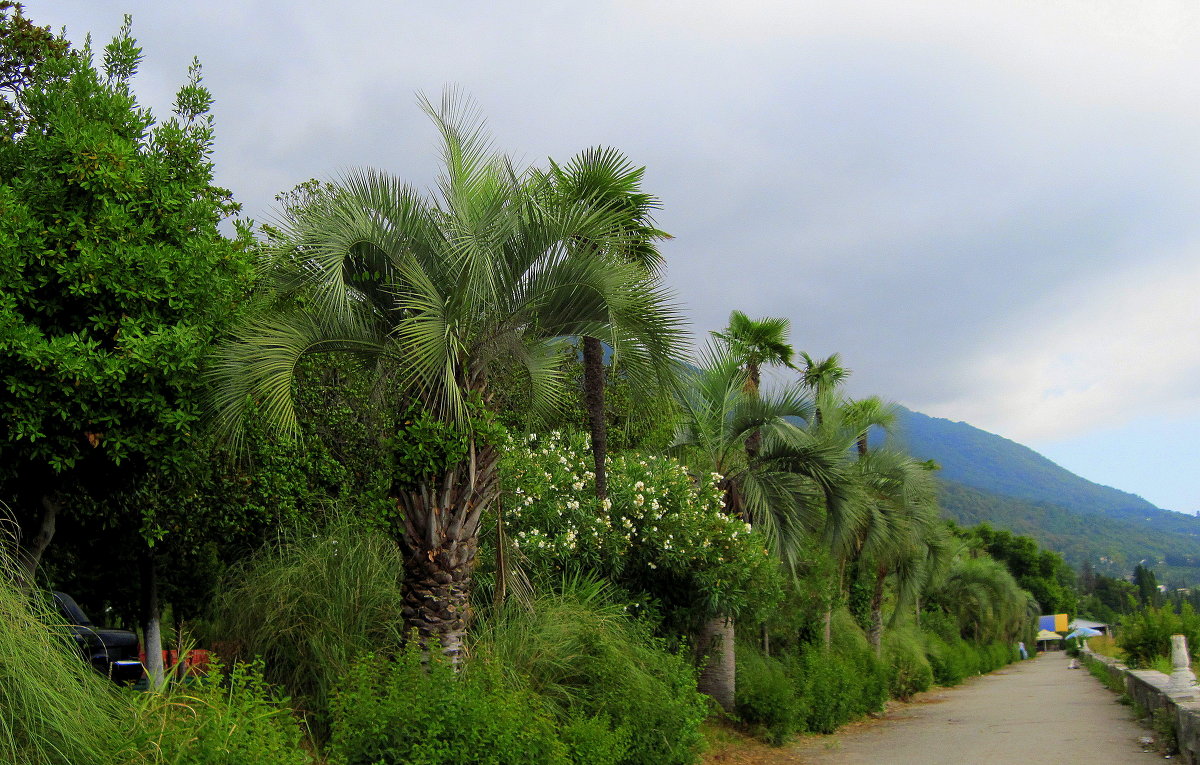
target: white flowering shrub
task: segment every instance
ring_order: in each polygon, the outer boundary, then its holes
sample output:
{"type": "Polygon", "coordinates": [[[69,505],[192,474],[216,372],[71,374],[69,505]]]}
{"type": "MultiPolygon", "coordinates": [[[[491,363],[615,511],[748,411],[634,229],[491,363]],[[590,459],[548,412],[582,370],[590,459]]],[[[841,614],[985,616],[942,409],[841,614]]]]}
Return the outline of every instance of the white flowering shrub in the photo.
{"type": "Polygon", "coordinates": [[[778,590],[778,568],[761,537],[750,525],[724,514],[722,493],[716,488],[717,474],[694,477],[674,458],[626,453],[608,459],[609,500],[601,502],[596,498],[591,456],[584,436],[569,437],[557,432],[510,439],[502,461],[504,516],[509,543],[534,571],[555,572],[585,569],[606,577],[636,596],[645,595],[667,609],[683,608],[706,612],[718,607],[735,613],[778,590]]]}

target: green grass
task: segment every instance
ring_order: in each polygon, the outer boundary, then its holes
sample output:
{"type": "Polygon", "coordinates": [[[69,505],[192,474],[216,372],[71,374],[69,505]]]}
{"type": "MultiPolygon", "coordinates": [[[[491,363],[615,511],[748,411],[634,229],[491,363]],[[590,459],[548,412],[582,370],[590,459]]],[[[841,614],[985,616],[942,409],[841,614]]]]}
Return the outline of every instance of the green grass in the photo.
{"type": "Polygon", "coordinates": [[[230,643],[239,659],[263,658],[265,679],[286,689],[294,707],[308,717],[315,739],[322,740],[327,732],[329,694],[337,680],[348,671],[357,656],[370,651],[386,652],[399,646],[402,636],[401,554],[392,539],[349,520],[337,520],[321,534],[296,534],[292,540],[265,550],[231,573],[214,603],[211,636],[230,643]]]}
{"type": "Polygon", "coordinates": [[[0,540],[0,762],[30,765],[104,764],[124,761],[131,753],[127,741],[130,727],[128,704],[121,698],[116,687],[96,673],[78,654],[68,631],[48,602],[16,585],[14,559],[0,540]]]}

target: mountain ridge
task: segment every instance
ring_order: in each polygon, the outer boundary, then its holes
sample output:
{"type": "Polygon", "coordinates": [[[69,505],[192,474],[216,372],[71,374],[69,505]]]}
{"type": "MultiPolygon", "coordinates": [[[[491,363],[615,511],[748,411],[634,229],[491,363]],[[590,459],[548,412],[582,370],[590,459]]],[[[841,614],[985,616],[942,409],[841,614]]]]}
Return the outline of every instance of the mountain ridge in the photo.
{"type": "Polygon", "coordinates": [[[916,459],[932,459],[941,466],[942,506],[947,515],[958,522],[971,524],[983,522],[1033,536],[1077,565],[1086,560],[1100,570],[1124,575],[1140,562],[1155,564],[1177,582],[1200,583],[1200,517],[1159,508],[1138,495],[1091,481],[1075,474],[1027,446],[960,421],[932,417],[898,405],[895,437],[916,459]]]}

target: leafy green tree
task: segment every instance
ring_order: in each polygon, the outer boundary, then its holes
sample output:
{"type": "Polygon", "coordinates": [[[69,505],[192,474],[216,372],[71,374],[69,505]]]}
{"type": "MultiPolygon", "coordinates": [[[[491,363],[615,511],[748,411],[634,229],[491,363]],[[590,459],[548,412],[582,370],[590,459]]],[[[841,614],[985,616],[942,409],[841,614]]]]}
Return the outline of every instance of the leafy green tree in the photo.
{"type": "MultiPolygon", "coordinates": [[[[664,261],[655,243],[670,236],[654,227],[652,213],[661,206],[657,198],[640,190],[645,167],[636,167],[620,152],[614,148],[596,147],[583,151],[563,166],[551,160],[549,171],[534,174],[549,205],[593,207],[613,215],[620,231],[609,252],[599,252],[596,243],[583,237],[571,242],[579,253],[615,257],[640,266],[646,274],[658,276],[664,261]]],[[[604,351],[601,337],[583,336],[582,341],[584,402],[592,446],[596,494],[601,500],[607,496],[607,473],[605,461],[608,449],[605,397],[604,351]]],[[[654,370],[643,370],[633,367],[635,383],[648,371],[660,382],[668,382],[674,369],[673,348],[665,347],[645,360],[654,362],[654,370]]],[[[608,340],[613,350],[614,362],[619,361],[623,345],[619,322],[613,322],[608,340]]],[[[667,337],[678,329],[663,327],[656,329],[655,336],[634,340],[655,342],[656,337],[667,337]]]]}
{"type": "MultiPolygon", "coordinates": [[[[22,56],[31,63],[20,70],[25,80],[7,100],[9,123],[20,121],[11,140],[0,141],[0,324],[0,482],[14,501],[24,531],[23,564],[27,578],[34,572],[63,511],[86,517],[96,502],[152,473],[186,467],[201,411],[201,372],[214,337],[222,331],[245,295],[253,270],[242,241],[230,241],[218,229],[218,223],[235,209],[227,192],[212,185],[210,95],[201,83],[198,63],[177,95],[174,117],[160,124],[136,102],[130,84],[142,55],[126,25],[103,53],[101,68],[95,65],[90,47],[75,52],[53,42],[40,57],[11,51],[20,40],[6,37],[5,67],[22,56]]],[[[95,524],[121,525],[135,534],[151,525],[134,510],[133,517],[94,519],[95,524]]]]}
{"type": "Polygon", "coordinates": [[[505,157],[493,153],[478,117],[451,92],[439,106],[423,102],[444,140],[444,168],[433,199],[392,177],[373,171],[354,172],[290,217],[273,242],[270,265],[274,301],[223,350],[217,365],[215,411],[226,431],[235,433],[250,403],[291,435],[298,431],[293,395],[295,364],[309,353],[353,352],[377,378],[377,392],[399,416],[395,476],[388,493],[399,513],[397,537],[404,557],[404,622],[426,644],[437,641],[453,660],[461,655],[481,519],[499,495],[497,442],[489,381],[506,362],[525,370],[534,406],[551,407],[561,402],[564,380],[558,360],[563,337],[604,335],[617,322],[634,337],[655,338],[654,349],[670,344],[670,337],[654,334],[672,313],[657,282],[636,265],[601,256],[578,257],[573,242],[588,240],[603,254],[619,246],[625,235],[619,215],[589,206],[543,205],[505,157]]]}
{"type": "Polygon", "coordinates": [[[1139,563],[1135,568],[1133,576],[1133,584],[1137,591],[1138,600],[1143,607],[1158,607],[1162,605],[1162,598],[1155,574],[1151,569],[1139,563]]]}

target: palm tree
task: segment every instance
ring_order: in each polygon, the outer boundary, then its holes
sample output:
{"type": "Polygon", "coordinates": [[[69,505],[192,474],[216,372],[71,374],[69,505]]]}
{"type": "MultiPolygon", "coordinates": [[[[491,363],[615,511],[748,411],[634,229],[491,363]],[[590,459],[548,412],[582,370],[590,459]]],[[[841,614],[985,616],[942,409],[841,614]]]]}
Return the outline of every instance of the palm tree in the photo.
{"type": "Polygon", "coordinates": [[[897,409],[895,405],[886,402],[875,395],[867,398],[848,401],[843,408],[843,420],[848,427],[857,433],[855,441],[860,458],[866,456],[868,449],[868,439],[871,427],[878,427],[889,433],[894,429],[897,418],[897,409]]]}
{"type": "Polygon", "coordinates": [[[586,238],[604,253],[626,241],[620,217],[595,207],[550,205],[530,194],[527,179],[491,148],[475,109],[451,91],[437,107],[423,98],[421,103],[442,135],[444,169],[433,194],[426,195],[395,178],[372,170],[351,173],[286,219],[276,234],[266,266],[273,288],[266,310],[222,350],[216,364],[214,409],[219,425],[235,438],[244,410],[252,404],[287,433],[298,432],[292,394],[296,364],[306,353],[351,353],[375,370],[381,394],[392,394],[397,412],[416,407],[427,417],[420,474],[396,478],[390,491],[401,516],[396,537],[404,557],[404,621],[424,646],[436,641],[457,662],[467,623],[470,587],[481,520],[498,496],[497,451],[488,434],[489,377],[499,363],[516,362],[526,371],[533,405],[547,407],[560,403],[566,380],[557,362],[563,337],[610,334],[617,323],[620,337],[642,337],[630,355],[642,357],[671,352],[680,341],[679,320],[658,282],[639,267],[608,257],[576,257],[573,243],[586,238]]]}
{"type": "Polygon", "coordinates": [[[873,574],[874,580],[870,604],[869,642],[877,652],[881,650],[883,623],[882,609],[886,580],[893,575],[897,581],[898,602],[914,598],[925,578],[923,574],[928,560],[938,557],[946,539],[936,502],[936,484],[932,473],[925,464],[917,461],[905,453],[890,449],[882,449],[859,457],[854,466],[856,476],[863,490],[865,516],[855,541],[855,563],[873,574]]]}
{"type": "Polygon", "coordinates": [[[1005,565],[988,556],[971,557],[960,550],[944,575],[932,583],[926,595],[928,605],[948,613],[955,621],[962,635],[979,641],[996,640],[1014,641],[1029,621],[1039,613],[1040,609],[1032,595],[1020,587],[1005,565]]]}
{"type": "MultiPolygon", "coordinates": [[[[653,226],[652,212],[661,206],[657,198],[640,190],[645,167],[636,167],[620,152],[614,148],[596,147],[584,151],[562,166],[551,160],[549,171],[537,174],[543,193],[557,205],[578,205],[601,210],[614,216],[621,235],[608,253],[602,252],[595,241],[580,237],[574,243],[581,254],[602,254],[636,264],[648,274],[660,275],[663,260],[654,242],[671,237],[653,226]]],[[[589,420],[597,497],[602,500],[607,497],[607,476],[606,472],[607,438],[605,419],[605,385],[602,339],[586,334],[582,339],[584,404],[589,420]]],[[[653,372],[660,381],[674,372],[674,364],[661,364],[653,372]]],[[[610,337],[614,367],[619,358],[620,338],[610,337]]],[[[666,358],[655,358],[659,361],[671,361],[666,358]]]]}
{"type": "MultiPolygon", "coordinates": [[[[673,447],[695,471],[721,475],[718,486],[724,493],[726,510],[762,531],[784,564],[794,569],[801,536],[821,523],[823,505],[839,507],[844,501],[839,467],[841,448],[821,441],[788,422],[787,417],[808,418],[812,413],[812,402],[795,386],[767,395],[747,393],[747,376],[740,359],[725,349],[711,349],[707,363],[688,377],[680,393],[681,424],[673,447]],[[761,435],[761,448],[755,453],[747,453],[746,442],[755,432],[761,435]]],[[[734,695],[733,615],[719,609],[702,626],[698,643],[702,661],[700,688],[728,710],[732,708],[734,695]]]]}
{"type": "Polygon", "coordinates": [[[851,370],[842,367],[839,354],[835,353],[823,360],[817,361],[806,352],[800,352],[805,365],[801,372],[801,380],[803,385],[812,392],[816,402],[814,425],[818,427],[822,425],[826,411],[837,404],[834,398],[836,388],[850,376],[851,370]]]}
{"type": "Polygon", "coordinates": [[[746,376],[745,386],[748,392],[757,393],[761,386],[761,366],[774,365],[795,368],[792,364],[793,349],[787,340],[790,329],[790,321],[785,318],[766,317],[755,321],[740,311],[735,310],[730,313],[729,326],[722,332],[711,332],[713,336],[724,343],[734,358],[738,359],[744,368],[746,376]]]}

